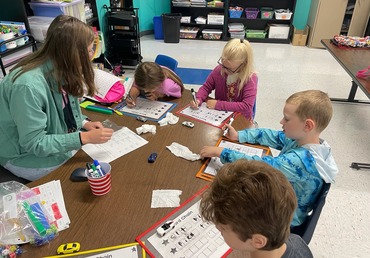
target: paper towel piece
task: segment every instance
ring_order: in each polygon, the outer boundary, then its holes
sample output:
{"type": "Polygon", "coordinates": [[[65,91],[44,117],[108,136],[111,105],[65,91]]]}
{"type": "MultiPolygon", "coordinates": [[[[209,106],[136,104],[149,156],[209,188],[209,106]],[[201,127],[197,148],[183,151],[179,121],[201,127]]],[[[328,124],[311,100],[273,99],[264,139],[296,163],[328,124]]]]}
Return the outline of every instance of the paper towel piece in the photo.
{"type": "Polygon", "coordinates": [[[161,125],[159,126],[164,126],[170,124],[172,125],[177,123],[179,121],[179,117],[176,116],[169,112],[166,115],[166,117],[157,122],[161,125]]]}
{"type": "Polygon", "coordinates": [[[143,133],[151,132],[152,134],[156,134],[156,126],[154,125],[145,124],[140,127],[136,128],[136,131],[138,135],[142,134],[143,133]]]}
{"type": "Polygon", "coordinates": [[[151,208],[171,207],[179,207],[180,205],[180,197],[178,197],[182,194],[182,190],[153,190],[152,197],[151,208]]]}
{"type": "Polygon", "coordinates": [[[175,156],[180,157],[181,157],[188,160],[193,161],[201,159],[201,156],[198,154],[192,153],[187,147],[175,142],[173,142],[170,146],[166,146],[175,156]]]}

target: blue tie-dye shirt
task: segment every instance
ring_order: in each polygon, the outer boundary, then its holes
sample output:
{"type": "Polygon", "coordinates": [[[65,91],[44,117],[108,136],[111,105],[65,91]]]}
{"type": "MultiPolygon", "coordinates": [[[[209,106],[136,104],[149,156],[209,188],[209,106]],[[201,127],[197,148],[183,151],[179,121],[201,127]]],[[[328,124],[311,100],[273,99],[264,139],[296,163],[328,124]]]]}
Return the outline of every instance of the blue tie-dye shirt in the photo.
{"type": "Polygon", "coordinates": [[[319,144],[310,144],[299,147],[296,141],[286,137],[284,132],[275,130],[262,129],[247,129],[238,132],[239,142],[243,143],[246,142],[254,144],[264,145],[281,151],[277,157],[267,156],[262,157],[256,156],[249,156],[240,152],[226,148],[221,153],[220,158],[222,163],[231,162],[240,159],[257,160],[261,160],[269,164],[284,173],[294,188],[298,201],[298,207],[294,215],[292,226],[296,226],[303,223],[308,213],[312,208],[314,202],[322,187],[324,180],[329,183],[334,182],[334,178],[338,171],[337,167],[331,153],[330,146],[324,141],[319,144]]]}

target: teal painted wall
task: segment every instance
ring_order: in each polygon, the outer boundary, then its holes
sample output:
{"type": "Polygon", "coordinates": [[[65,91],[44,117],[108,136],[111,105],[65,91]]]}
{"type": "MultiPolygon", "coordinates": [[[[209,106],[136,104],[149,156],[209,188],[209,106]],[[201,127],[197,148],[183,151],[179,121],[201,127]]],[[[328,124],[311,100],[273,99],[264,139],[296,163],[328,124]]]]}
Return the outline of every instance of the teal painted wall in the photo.
{"type": "MultiPolygon", "coordinates": [[[[139,14],[140,32],[144,31],[153,30],[153,16],[159,16],[163,13],[167,13],[170,12],[170,6],[171,0],[133,0],[133,5],[135,8],[139,8],[139,14]]],[[[311,3],[311,0],[296,0],[296,7],[294,15],[293,24],[297,29],[304,29],[307,23],[308,16],[311,3]]]]}
{"type": "Polygon", "coordinates": [[[294,15],[293,24],[298,30],[303,30],[305,27],[307,23],[309,12],[311,4],[311,0],[297,0],[296,3],[296,7],[294,15]]]}
{"type": "Polygon", "coordinates": [[[155,16],[159,16],[163,13],[169,13],[170,11],[170,1],[172,0],[133,0],[133,5],[135,8],[139,8],[139,22],[140,30],[141,32],[146,31],[153,30],[153,17],[155,16]]]}

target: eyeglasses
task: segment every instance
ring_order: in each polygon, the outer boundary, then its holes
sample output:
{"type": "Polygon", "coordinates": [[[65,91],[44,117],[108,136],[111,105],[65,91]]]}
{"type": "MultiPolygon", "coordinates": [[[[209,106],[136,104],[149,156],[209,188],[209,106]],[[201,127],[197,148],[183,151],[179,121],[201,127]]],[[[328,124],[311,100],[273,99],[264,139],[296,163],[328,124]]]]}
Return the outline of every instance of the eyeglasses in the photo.
{"type": "Polygon", "coordinates": [[[232,70],[229,68],[223,65],[222,61],[222,57],[221,56],[217,62],[218,64],[222,66],[222,68],[223,68],[229,72],[231,73],[235,73],[240,69],[243,64],[244,66],[244,62],[239,65],[236,69],[232,70]]]}

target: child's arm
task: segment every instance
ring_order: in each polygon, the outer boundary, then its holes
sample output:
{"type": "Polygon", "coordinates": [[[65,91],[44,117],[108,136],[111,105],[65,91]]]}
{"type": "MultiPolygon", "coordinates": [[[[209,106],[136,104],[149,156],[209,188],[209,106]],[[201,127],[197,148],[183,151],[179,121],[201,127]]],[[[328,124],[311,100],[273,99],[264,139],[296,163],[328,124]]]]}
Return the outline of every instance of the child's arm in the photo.
{"type": "Polygon", "coordinates": [[[246,143],[257,144],[266,146],[281,150],[287,143],[288,138],[286,138],[285,134],[281,131],[270,129],[262,128],[258,128],[256,129],[247,129],[239,131],[238,132],[238,141],[242,143],[246,143]]]}
{"type": "Polygon", "coordinates": [[[201,86],[196,94],[196,97],[200,105],[205,101],[211,92],[215,89],[216,85],[217,78],[220,77],[220,68],[218,65],[210,74],[207,79],[205,83],[201,86]]]}
{"type": "Polygon", "coordinates": [[[136,87],[133,85],[130,90],[127,96],[126,97],[126,102],[128,107],[132,107],[136,106],[136,100],[137,98],[140,94],[140,90],[136,87]]]}

